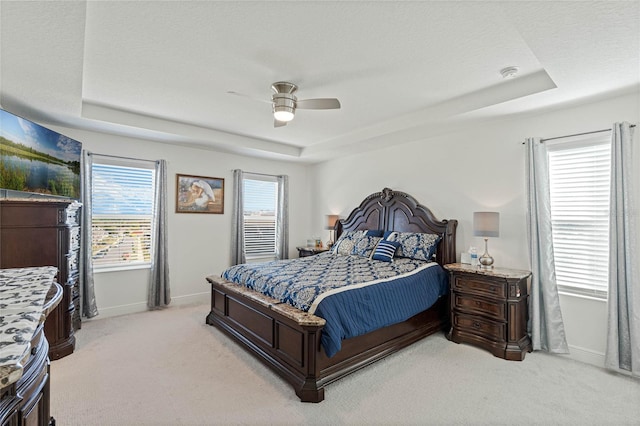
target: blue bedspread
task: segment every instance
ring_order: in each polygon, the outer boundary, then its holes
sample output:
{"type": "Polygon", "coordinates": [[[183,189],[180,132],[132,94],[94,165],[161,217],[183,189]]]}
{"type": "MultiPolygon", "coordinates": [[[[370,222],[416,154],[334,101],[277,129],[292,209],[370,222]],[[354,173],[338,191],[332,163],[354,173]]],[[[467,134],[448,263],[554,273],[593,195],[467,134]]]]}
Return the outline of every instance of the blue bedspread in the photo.
{"type": "Polygon", "coordinates": [[[326,319],[326,324],[322,331],[321,342],[327,356],[331,357],[341,349],[341,340],[361,335],[379,328],[403,321],[433,305],[439,297],[448,293],[448,275],[437,263],[396,257],[393,262],[382,262],[355,255],[344,256],[331,253],[323,253],[315,256],[256,264],[244,264],[231,267],[222,274],[223,278],[238,283],[300,309],[326,319]]]}

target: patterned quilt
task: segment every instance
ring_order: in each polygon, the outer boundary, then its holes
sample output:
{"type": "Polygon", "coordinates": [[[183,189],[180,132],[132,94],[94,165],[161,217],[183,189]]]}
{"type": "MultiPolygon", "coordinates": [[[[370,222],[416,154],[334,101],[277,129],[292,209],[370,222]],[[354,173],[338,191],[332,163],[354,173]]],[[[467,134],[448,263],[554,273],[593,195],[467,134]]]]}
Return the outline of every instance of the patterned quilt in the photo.
{"type": "Polygon", "coordinates": [[[327,323],[321,338],[327,356],[333,356],[341,347],[341,340],[363,334],[381,327],[403,321],[428,308],[448,291],[448,275],[437,263],[398,257],[392,262],[383,262],[356,255],[338,255],[328,252],[313,256],[255,264],[236,265],[226,270],[222,275],[226,280],[237,283],[325,319],[327,323]]]}

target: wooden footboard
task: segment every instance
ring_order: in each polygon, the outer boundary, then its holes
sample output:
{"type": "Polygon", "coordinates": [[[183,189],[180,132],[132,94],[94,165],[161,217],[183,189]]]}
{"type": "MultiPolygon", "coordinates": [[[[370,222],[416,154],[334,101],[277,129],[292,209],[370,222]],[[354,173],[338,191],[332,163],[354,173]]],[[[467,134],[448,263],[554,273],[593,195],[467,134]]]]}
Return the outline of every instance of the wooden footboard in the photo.
{"type": "Polygon", "coordinates": [[[208,324],[215,326],[233,338],[293,386],[296,393],[302,402],[321,402],[324,398],[324,386],[395,352],[426,336],[438,331],[448,329],[449,319],[446,300],[439,300],[432,308],[417,315],[404,322],[380,329],[365,335],[343,341],[342,350],[329,359],[320,345],[321,331],[325,323],[324,319],[298,310],[277,300],[229,282],[219,277],[209,276],[208,280],[212,285],[211,310],[206,319],[208,324]]]}
{"type": "Polygon", "coordinates": [[[317,386],[316,373],[317,368],[316,357],[320,349],[320,332],[325,324],[324,319],[303,312],[269,297],[226,281],[219,277],[206,277],[212,286],[211,301],[211,310],[206,319],[207,323],[217,327],[237,341],[292,385],[296,393],[302,401],[319,402],[324,399],[324,389],[317,386]]]}

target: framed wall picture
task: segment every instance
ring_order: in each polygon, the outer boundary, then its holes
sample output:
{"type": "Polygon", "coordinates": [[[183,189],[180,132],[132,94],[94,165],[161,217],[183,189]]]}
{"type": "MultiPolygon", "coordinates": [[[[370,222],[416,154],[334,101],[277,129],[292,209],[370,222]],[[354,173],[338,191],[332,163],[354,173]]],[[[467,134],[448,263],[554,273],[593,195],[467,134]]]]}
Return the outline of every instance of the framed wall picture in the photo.
{"type": "Polygon", "coordinates": [[[177,174],[176,195],[176,213],[199,213],[224,214],[224,178],[219,178],[177,174]]]}

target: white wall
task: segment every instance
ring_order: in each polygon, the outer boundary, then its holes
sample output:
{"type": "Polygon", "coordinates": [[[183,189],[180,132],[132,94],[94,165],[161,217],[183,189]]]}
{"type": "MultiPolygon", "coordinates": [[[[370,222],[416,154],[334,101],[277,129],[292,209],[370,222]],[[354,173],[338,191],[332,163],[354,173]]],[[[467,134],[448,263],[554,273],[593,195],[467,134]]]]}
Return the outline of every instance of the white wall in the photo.
{"type": "MultiPolygon", "coordinates": [[[[320,214],[335,213],[344,218],[364,197],[385,187],[406,192],[431,209],[438,219],[458,219],[457,254],[474,244],[482,250],[483,240],[472,236],[472,215],[474,211],[487,210],[500,212],[500,238],[490,239],[490,251],[496,262],[496,266],[529,270],[526,228],[525,161],[525,147],[520,143],[530,136],[551,137],[609,128],[614,121],[626,121],[637,123],[640,116],[640,95],[636,93],[534,116],[514,118],[461,127],[458,132],[326,162],[315,166],[312,175],[314,209],[313,224],[318,230],[323,224],[320,214]]],[[[561,295],[561,302],[572,358],[602,365],[605,346],[606,302],[561,295]]]]}
{"type": "MultiPolygon", "coordinates": [[[[209,300],[210,290],[205,281],[207,275],[218,275],[230,265],[231,213],[233,181],[232,170],[238,168],[252,172],[272,174],[285,174],[289,175],[290,205],[290,257],[297,257],[296,245],[304,244],[310,233],[309,211],[310,205],[308,166],[289,162],[264,160],[194,148],[172,145],[60,127],[55,127],[56,131],[83,142],[83,148],[96,153],[131,157],[150,160],[167,159],[168,199],[169,204],[168,225],[170,283],[172,304],[188,303],[209,300]],[[175,214],[176,173],[183,174],[225,178],[224,214],[175,214]]],[[[98,318],[146,310],[148,269],[131,271],[99,273],[95,274],[96,298],[100,314],[98,318]]]]}

